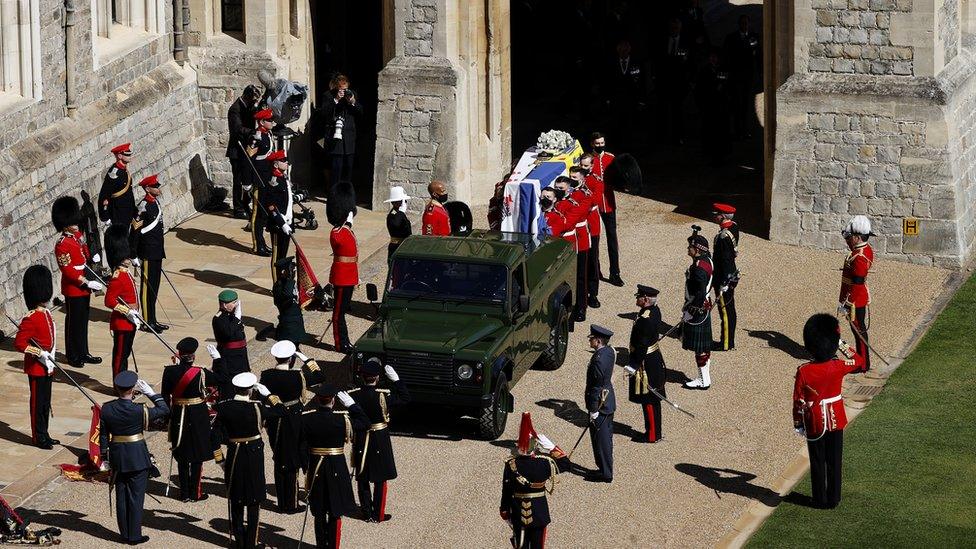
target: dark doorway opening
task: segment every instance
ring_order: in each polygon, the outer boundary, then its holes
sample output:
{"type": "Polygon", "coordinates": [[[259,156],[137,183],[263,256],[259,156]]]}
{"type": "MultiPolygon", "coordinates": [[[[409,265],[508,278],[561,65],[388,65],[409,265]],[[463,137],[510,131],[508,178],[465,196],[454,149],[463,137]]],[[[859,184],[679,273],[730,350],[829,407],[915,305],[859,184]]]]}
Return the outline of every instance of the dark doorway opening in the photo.
{"type": "Polygon", "coordinates": [[[726,0],[662,0],[648,3],[635,0],[512,0],[512,157],[518,159],[543,130],[558,129],[570,132],[589,151],[589,135],[596,130],[606,135],[608,151],[635,155],[643,170],[644,186],[631,192],[674,205],[675,212],[708,219],[712,202],[728,202],[738,207],[737,220],[742,230],[764,236],[768,233],[764,189],[765,168],[762,94],[763,88],[763,8],[761,3],[735,5],[726,0]],[[739,19],[744,16],[748,23],[748,32],[737,38],[739,19]],[[676,20],[680,22],[679,41],[671,42],[676,20]]]}
{"type": "Polygon", "coordinates": [[[312,22],[315,65],[315,91],[313,99],[314,109],[310,126],[312,142],[312,190],[325,194],[329,185],[330,159],[322,145],[329,139],[324,130],[326,123],[315,115],[325,101],[333,101],[328,82],[338,73],[346,75],[364,112],[356,120],[355,156],[351,179],[356,190],[357,203],[368,207],[372,202],[373,173],[375,153],[378,74],[384,65],[383,46],[383,19],[382,0],[317,0],[309,3],[312,22]]]}

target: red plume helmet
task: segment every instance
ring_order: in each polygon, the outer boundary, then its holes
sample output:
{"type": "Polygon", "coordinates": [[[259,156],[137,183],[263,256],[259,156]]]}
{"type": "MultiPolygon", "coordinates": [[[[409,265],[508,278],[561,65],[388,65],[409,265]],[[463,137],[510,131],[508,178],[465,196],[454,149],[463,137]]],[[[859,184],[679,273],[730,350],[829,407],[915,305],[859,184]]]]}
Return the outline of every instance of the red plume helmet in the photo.
{"type": "Polygon", "coordinates": [[[517,451],[519,454],[526,455],[534,451],[536,432],[533,426],[530,412],[523,412],[519,432],[519,437],[517,443],[517,451]]]}

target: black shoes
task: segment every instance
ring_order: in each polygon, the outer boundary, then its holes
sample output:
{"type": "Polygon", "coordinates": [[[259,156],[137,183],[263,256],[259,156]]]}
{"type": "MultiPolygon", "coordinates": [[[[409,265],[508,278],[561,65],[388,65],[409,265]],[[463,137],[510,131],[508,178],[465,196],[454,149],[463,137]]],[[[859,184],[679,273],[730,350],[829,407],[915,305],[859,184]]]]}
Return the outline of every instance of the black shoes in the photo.
{"type": "Polygon", "coordinates": [[[248,219],[249,217],[245,211],[243,210],[235,210],[232,214],[234,218],[239,219],[248,219]]]}
{"type": "Polygon", "coordinates": [[[149,536],[144,535],[139,538],[134,540],[128,540],[125,542],[129,545],[137,545],[145,543],[149,541],[149,536]]]}
{"type": "Polygon", "coordinates": [[[158,333],[169,329],[170,326],[156,322],[154,323],[145,324],[139,328],[140,330],[146,332],[150,332],[154,331],[158,333]]]}
{"type": "Polygon", "coordinates": [[[584,477],[584,480],[588,482],[594,482],[611,483],[613,478],[604,477],[603,475],[596,473],[592,474],[589,474],[584,477]]]}
{"type": "Polygon", "coordinates": [[[256,253],[256,255],[263,257],[269,257],[272,255],[272,251],[270,248],[264,247],[265,248],[260,248],[256,253]]]}
{"type": "Polygon", "coordinates": [[[59,440],[48,437],[44,440],[36,443],[36,447],[46,450],[54,449],[52,448],[56,445],[60,445],[61,444],[59,440]]]}
{"type": "Polygon", "coordinates": [[[584,310],[575,312],[574,314],[573,321],[576,322],[584,322],[586,319],[586,315],[585,308],[584,310]]]}
{"type": "Polygon", "coordinates": [[[597,296],[591,296],[588,300],[588,307],[593,308],[600,308],[601,304],[597,296]]]}
{"type": "Polygon", "coordinates": [[[619,287],[624,287],[624,282],[619,275],[611,275],[607,282],[612,285],[619,287]]]}
{"type": "Polygon", "coordinates": [[[80,362],[88,364],[101,364],[103,360],[101,357],[96,357],[89,354],[84,355],[86,356],[81,357],[80,362]]]}

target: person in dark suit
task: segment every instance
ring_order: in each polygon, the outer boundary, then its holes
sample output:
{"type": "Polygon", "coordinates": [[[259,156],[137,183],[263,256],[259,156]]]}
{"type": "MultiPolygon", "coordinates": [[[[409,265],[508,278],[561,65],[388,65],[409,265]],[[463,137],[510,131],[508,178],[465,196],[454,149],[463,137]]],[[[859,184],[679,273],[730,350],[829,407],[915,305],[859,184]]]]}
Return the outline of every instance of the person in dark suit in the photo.
{"type": "Polygon", "coordinates": [[[307,450],[309,465],[306,469],[306,500],[314,519],[314,526],[317,548],[339,548],[341,539],[341,522],[343,516],[352,516],[358,511],[353,494],[352,481],[344,453],[346,443],[352,440],[354,432],[369,430],[370,420],[363,410],[346,392],[338,391],[334,385],[323,383],[313,389],[315,396],[313,408],[304,412],[301,417],[301,446],[307,450]],[[347,410],[337,411],[334,405],[337,398],[347,410]]]}
{"type": "Polygon", "coordinates": [[[694,94],[698,110],[701,115],[701,140],[703,152],[715,164],[721,163],[728,151],[729,127],[730,88],[729,75],[720,64],[720,56],[717,49],[712,49],[708,54],[707,61],[698,72],[696,79],[694,94]]]}
{"type": "Polygon", "coordinates": [[[247,339],[242,318],[243,305],[236,291],[229,289],[224,289],[218,295],[219,308],[212,321],[212,326],[217,351],[221,357],[220,363],[214,365],[214,371],[220,379],[219,391],[221,400],[232,398],[235,393],[231,381],[237,374],[250,371],[247,349],[247,339]]]}
{"type": "Polygon", "coordinates": [[[132,223],[132,236],[135,243],[133,247],[137,258],[135,262],[140,268],[140,314],[148,326],[142,326],[143,331],[149,331],[149,326],[157,332],[165,331],[170,327],[157,321],[156,308],[162,273],[162,262],[165,257],[164,240],[165,230],[160,199],[161,191],[158,175],[154,174],[143,179],[139,184],[145,191],[145,198],[140,204],[138,216],[132,223]]]}
{"type": "Polygon", "coordinates": [[[321,108],[317,111],[318,125],[326,131],[324,136],[326,153],[329,155],[331,168],[330,187],[337,185],[340,181],[351,180],[357,139],[357,119],[363,115],[363,107],[358,101],[358,97],[350,87],[348,78],[342,74],[338,74],[329,82],[330,94],[324,100],[321,108]]]}
{"type": "Polygon", "coordinates": [[[683,9],[678,10],[678,16],[682,22],[682,27],[689,38],[696,58],[703,58],[707,52],[710,46],[710,40],[707,31],[704,18],[704,10],[701,6],[701,0],[686,0],[686,4],[683,9]]]}
{"type": "Polygon", "coordinates": [[[390,242],[388,246],[388,261],[395,251],[403,240],[412,235],[412,228],[409,220],[406,214],[406,207],[407,201],[411,198],[406,193],[403,187],[399,186],[392,186],[390,192],[390,198],[383,202],[389,203],[391,208],[387,216],[386,224],[390,238],[390,242]]]}
{"type": "Polygon", "coordinates": [[[360,506],[364,517],[371,522],[382,522],[390,519],[392,515],[385,513],[387,494],[387,482],[397,477],[396,465],[388,426],[390,408],[408,403],[411,399],[407,389],[391,365],[383,366],[379,359],[374,357],[366,361],[361,370],[361,374],[364,384],[360,387],[349,391],[350,396],[363,408],[369,418],[371,424],[368,429],[356,432],[353,456],[353,461],[356,471],[360,506]],[[382,371],[392,383],[392,390],[376,388],[382,371]]]}
{"type": "Polygon", "coordinates": [[[632,47],[629,39],[620,39],[615,46],[616,56],[607,64],[601,87],[610,117],[610,133],[615,136],[619,142],[626,143],[632,142],[632,133],[635,119],[643,109],[645,104],[646,76],[643,70],[643,62],[632,55],[632,47]]]}
{"type": "Polygon", "coordinates": [[[284,416],[287,412],[280,399],[258,382],[254,373],[246,372],[235,376],[232,381],[236,393],[233,398],[216,404],[217,412],[212,431],[215,442],[226,444],[227,450],[226,459],[218,447],[214,452],[218,464],[227,461],[224,470],[230,514],[229,518],[231,534],[237,548],[250,549],[258,546],[259,516],[261,503],[266,499],[264,445],[261,433],[261,420],[273,421],[284,416]],[[262,396],[260,401],[251,399],[252,390],[262,396]]]}
{"type": "Polygon", "coordinates": [[[629,364],[625,368],[629,375],[629,400],[641,405],[644,421],[645,435],[633,437],[635,442],[654,443],[662,439],[661,414],[661,399],[651,392],[651,387],[662,396],[666,397],[665,385],[666,379],[665,363],[658,344],[661,322],[661,312],[657,305],[658,289],[645,285],[637,285],[636,305],[640,308],[631,331],[629,350],[629,364]]]}
{"type": "Polygon", "coordinates": [[[668,139],[675,144],[681,144],[683,139],[684,102],[688,91],[688,83],[692,68],[695,66],[690,40],[683,31],[682,23],[679,18],[675,17],[669,20],[669,31],[663,42],[659,43],[656,52],[656,86],[659,96],[662,119],[666,123],[668,139]]]}
{"type": "MultiPolygon", "coordinates": [[[[181,501],[201,501],[207,499],[207,495],[202,493],[202,463],[214,459],[210,429],[210,418],[206,402],[207,388],[217,386],[217,377],[210,371],[194,364],[195,354],[200,342],[188,336],[177,343],[178,360],[176,364],[165,367],[162,375],[161,392],[173,412],[169,427],[169,440],[172,453],[178,465],[178,479],[181,501]]],[[[215,346],[210,354],[217,354],[216,360],[220,360],[215,346]]]]}
{"type": "Polygon", "coordinates": [[[233,215],[238,218],[245,219],[249,217],[250,211],[249,197],[243,188],[247,185],[250,169],[244,156],[245,152],[243,148],[255,130],[255,123],[254,116],[257,111],[257,102],[259,94],[256,86],[248,84],[240,97],[236,99],[228,110],[228,128],[229,134],[226,155],[231,165],[233,182],[232,193],[233,215]]]}
{"type": "Polygon", "coordinates": [[[599,325],[591,324],[588,339],[590,347],[594,352],[587,368],[586,383],[584,397],[586,409],[592,424],[589,432],[598,471],[587,476],[586,480],[592,482],[611,482],[613,478],[613,417],[616,407],[615,395],[612,381],[613,369],[615,362],[615,352],[608,344],[613,332],[599,325]]]}
{"type": "Polygon", "coordinates": [[[755,107],[753,103],[760,81],[760,68],[763,56],[760,36],[750,30],[750,18],[746,15],[741,15],[738,21],[738,29],[726,37],[724,48],[730,72],[733,96],[733,119],[737,137],[748,137],[754,126],[754,114],[755,107]]]}
{"type": "Polygon", "coordinates": [[[150,538],[142,534],[141,528],[144,499],[151,470],[158,477],[158,473],[146,445],[144,432],[150,424],[169,415],[170,411],[163,397],[155,392],[147,382],[138,378],[135,372],[126,370],[119,373],[113,381],[118,398],[104,404],[101,408],[99,443],[103,463],[108,463],[111,470],[110,486],[114,485],[116,501],[115,511],[122,543],[135,545],[147,542],[150,538]],[[146,395],[154,403],[152,408],[132,402],[138,392],[146,395]]]}

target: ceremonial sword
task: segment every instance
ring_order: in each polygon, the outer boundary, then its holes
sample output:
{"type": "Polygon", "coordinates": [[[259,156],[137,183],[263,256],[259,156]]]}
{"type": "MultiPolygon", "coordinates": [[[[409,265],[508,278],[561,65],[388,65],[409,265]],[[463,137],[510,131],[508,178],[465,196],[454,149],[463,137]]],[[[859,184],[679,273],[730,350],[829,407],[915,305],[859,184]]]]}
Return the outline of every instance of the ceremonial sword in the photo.
{"type": "Polygon", "coordinates": [[[887,366],[890,367],[890,363],[877,351],[868,343],[860,332],[860,330],[853,325],[853,319],[850,317],[853,313],[853,309],[850,309],[846,317],[853,333],[858,340],[865,345],[865,347],[887,366]]]}
{"type": "Polygon", "coordinates": [[[193,319],[193,316],[186,304],[177,290],[175,286],[170,279],[166,271],[160,265],[160,270],[163,276],[173,290],[178,299],[190,318],[193,319]]]}
{"type": "MultiPolygon", "coordinates": [[[[578,447],[585,435],[595,423],[594,420],[590,419],[584,429],[580,436],[571,450],[567,455],[567,459],[569,459],[578,447]]],[[[601,390],[601,396],[597,409],[598,412],[603,406],[609,394],[609,390],[605,388],[601,390]]]]}
{"type": "MultiPolygon", "coordinates": [[[[695,419],[696,416],[689,411],[682,408],[674,402],[670,400],[657,391],[656,389],[648,384],[648,390],[658,399],[667,403],[675,409],[695,419]]],[[[657,340],[655,344],[659,343],[666,338],[684,323],[684,321],[680,321],[657,340]]]]}

